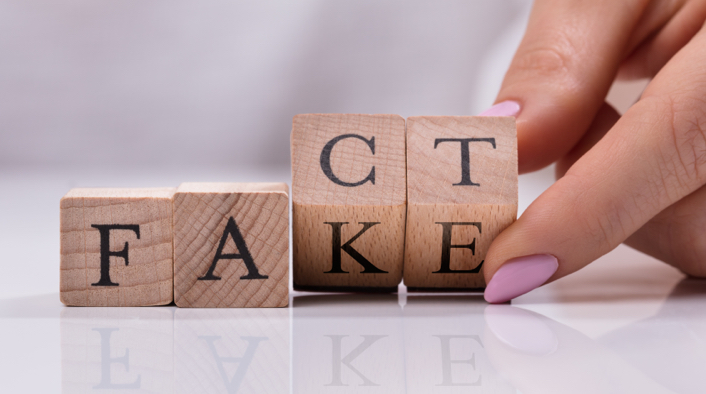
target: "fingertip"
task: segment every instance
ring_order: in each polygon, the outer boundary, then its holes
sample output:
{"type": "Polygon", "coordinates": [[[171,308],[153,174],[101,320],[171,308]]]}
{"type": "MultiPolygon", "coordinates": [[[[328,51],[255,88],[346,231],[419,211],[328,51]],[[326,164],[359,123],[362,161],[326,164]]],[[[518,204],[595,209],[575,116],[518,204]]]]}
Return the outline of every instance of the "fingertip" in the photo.
{"type": "Polygon", "coordinates": [[[507,302],[544,284],[557,270],[559,266],[558,260],[555,256],[548,254],[538,254],[519,257],[508,260],[495,272],[488,284],[484,293],[484,297],[487,302],[495,304],[507,302]]]}
{"type": "Polygon", "coordinates": [[[521,106],[519,102],[512,100],[506,100],[496,104],[479,114],[478,116],[517,116],[521,110],[521,106]]]}

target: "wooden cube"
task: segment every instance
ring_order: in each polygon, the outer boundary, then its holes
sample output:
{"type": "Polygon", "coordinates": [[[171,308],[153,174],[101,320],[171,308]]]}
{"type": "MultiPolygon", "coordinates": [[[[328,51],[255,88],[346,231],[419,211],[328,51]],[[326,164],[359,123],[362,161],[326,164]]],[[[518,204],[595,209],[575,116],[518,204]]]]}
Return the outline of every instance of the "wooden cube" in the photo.
{"type": "Polygon", "coordinates": [[[404,272],[404,284],[411,289],[471,289],[484,287],[483,266],[485,255],[493,239],[516,219],[518,198],[517,143],[515,121],[512,117],[450,117],[412,117],[407,120],[407,148],[408,204],[404,272]]]}
{"type": "Polygon", "coordinates": [[[60,228],[61,240],[60,284],[61,300],[65,305],[80,306],[134,306],[163,305],[171,303],[173,295],[172,246],[172,199],[176,188],[136,189],[109,189],[73,189],[62,198],[60,203],[61,223],[60,228]]]}
{"type": "Polygon", "coordinates": [[[178,307],[283,307],[288,305],[289,227],[289,211],[288,188],[285,183],[182,183],[174,196],[174,300],[178,307]]]}
{"type": "Polygon", "coordinates": [[[291,139],[292,161],[293,225],[293,271],[294,288],[302,290],[369,290],[396,291],[402,275],[406,207],[405,172],[405,120],[398,115],[309,114],[294,117],[291,139]]]}

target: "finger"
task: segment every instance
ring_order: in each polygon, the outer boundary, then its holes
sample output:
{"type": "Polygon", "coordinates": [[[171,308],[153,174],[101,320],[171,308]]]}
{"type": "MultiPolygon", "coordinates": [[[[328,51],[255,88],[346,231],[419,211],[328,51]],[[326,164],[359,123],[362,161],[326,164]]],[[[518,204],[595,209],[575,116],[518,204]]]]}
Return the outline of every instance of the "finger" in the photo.
{"type": "MultiPolygon", "coordinates": [[[[667,62],[679,50],[698,32],[706,17],[706,1],[690,1],[678,10],[668,23],[649,39],[642,43],[624,60],[619,69],[618,78],[623,79],[637,79],[653,77],[667,62]]],[[[660,14],[660,16],[668,15],[667,11],[660,14]]],[[[671,2],[660,2],[660,4],[667,4],[671,2]]]]}
{"type": "Polygon", "coordinates": [[[706,186],[701,188],[662,211],[628,238],[625,242],[629,246],[678,268],[689,275],[697,277],[706,277],[706,239],[704,235],[706,231],[706,186]]]}
{"type": "Polygon", "coordinates": [[[519,160],[519,172],[528,172],[544,167],[567,153],[575,144],[589,125],[602,104],[616,73],[634,29],[648,3],[643,0],[596,0],[592,1],[538,0],[534,5],[525,36],[518,49],[503,82],[497,102],[512,101],[520,104],[521,109],[517,117],[519,160]]]}
{"type": "MultiPolygon", "coordinates": [[[[706,277],[706,239],[701,235],[706,233],[706,186],[703,186],[694,192],[673,204],[658,214],[629,237],[624,243],[642,252],[671,265],[692,276],[699,277],[706,277]]],[[[588,131],[572,150],[557,162],[555,170],[557,179],[562,177],[575,162],[579,159],[602,138],[617,121],[620,116],[610,105],[604,104],[599,111],[588,131]]]]}
{"type": "Polygon", "coordinates": [[[609,132],[571,167],[567,173],[537,199],[518,220],[499,235],[492,244],[485,259],[486,301],[503,302],[530,290],[546,280],[551,281],[576,271],[614,248],[661,211],[706,184],[706,74],[702,66],[706,60],[706,35],[703,30],[667,64],[646,89],[641,99],[626,112],[609,132]]]}
{"type": "MultiPolygon", "coordinates": [[[[624,243],[642,252],[671,265],[692,276],[699,277],[706,277],[706,238],[701,235],[706,233],[706,186],[703,186],[694,192],[673,204],[658,214],[629,237],[624,243]]],[[[579,159],[602,138],[617,121],[620,115],[607,103],[602,106],[588,131],[571,151],[557,162],[555,170],[557,179],[562,177],[575,162],[579,159]]]]}
{"type": "Polygon", "coordinates": [[[557,179],[561,178],[578,159],[579,159],[591,148],[613,127],[620,117],[618,113],[610,104],[604,103],[599,110],[588,130],[574,147],[563,157],[558,160],[555,167],[555,174],[557,179]]]}
{"type": "Polygon", "coordinates": [[[627,48],[627,53],[631,52],[646,39],[665,26],[684,5],[688,0],[671,0],[667,1],[661,0],[650,0],[643,13],[629,40],[627,48]]]}

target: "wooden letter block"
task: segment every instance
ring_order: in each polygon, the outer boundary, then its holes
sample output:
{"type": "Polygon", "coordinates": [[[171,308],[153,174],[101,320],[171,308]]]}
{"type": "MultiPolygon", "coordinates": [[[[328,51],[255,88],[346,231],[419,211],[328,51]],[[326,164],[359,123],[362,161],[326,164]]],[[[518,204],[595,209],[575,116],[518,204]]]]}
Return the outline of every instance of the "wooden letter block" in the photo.
{"type": "Polygon", "coordinates": [[[178,187],[174,199],[174,300],[178,307],[283,307],[288,305],[289,227],[289,213],[288,186],[283,183],[184,183],[178,187]]]}
{"type": "Polygon", "coordinates": [[[484,287],[483,262],[489,246],[495,237],[516,219],[518,196],[517,141],[514,117],[411,117],[407,121],[408,218],[406,232],[404,282],[411,290],[436,288],[451,289],[471,289],[484,287]]]}
{"type": "Polygon", "coordinates": [[[405,120],[396,115],[307,114],[294,117],[291,139],[292,157],[293,229],[293,273],[295,289],[363,290],[396,291],[402,276],[406,206],[405,151],[405,120]]]}
{"type": "Polygon", "coordinates": [[[173,298],[172,211],[172,199],[176,188],[156,188],[152,189],[73,189],[62,198],[60,203],[61,219],[61,243],[60,282],[61,300],[65,305],[80,306],[141,306],[170,304],[173,298]]]}

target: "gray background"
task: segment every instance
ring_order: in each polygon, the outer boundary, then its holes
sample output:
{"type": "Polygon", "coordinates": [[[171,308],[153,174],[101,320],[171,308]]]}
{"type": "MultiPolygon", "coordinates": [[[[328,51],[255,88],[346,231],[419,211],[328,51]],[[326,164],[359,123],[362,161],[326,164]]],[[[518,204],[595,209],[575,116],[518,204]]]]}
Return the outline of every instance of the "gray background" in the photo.
{"type": "Polygon", "coordinates": [[[199,165],[253,167],[289,166],[289,135],[292,117],[299,113],[332,112],[357,113],[394,113],[402,115],[472,115],[492,104],[504,72],[523,31],[531,2],[518,0],[433,1],[421,2],[385,1],[171,1],[3,0],[0,4],[0,166],[137,166],[148,172],[158,167],[199,165]]]}

